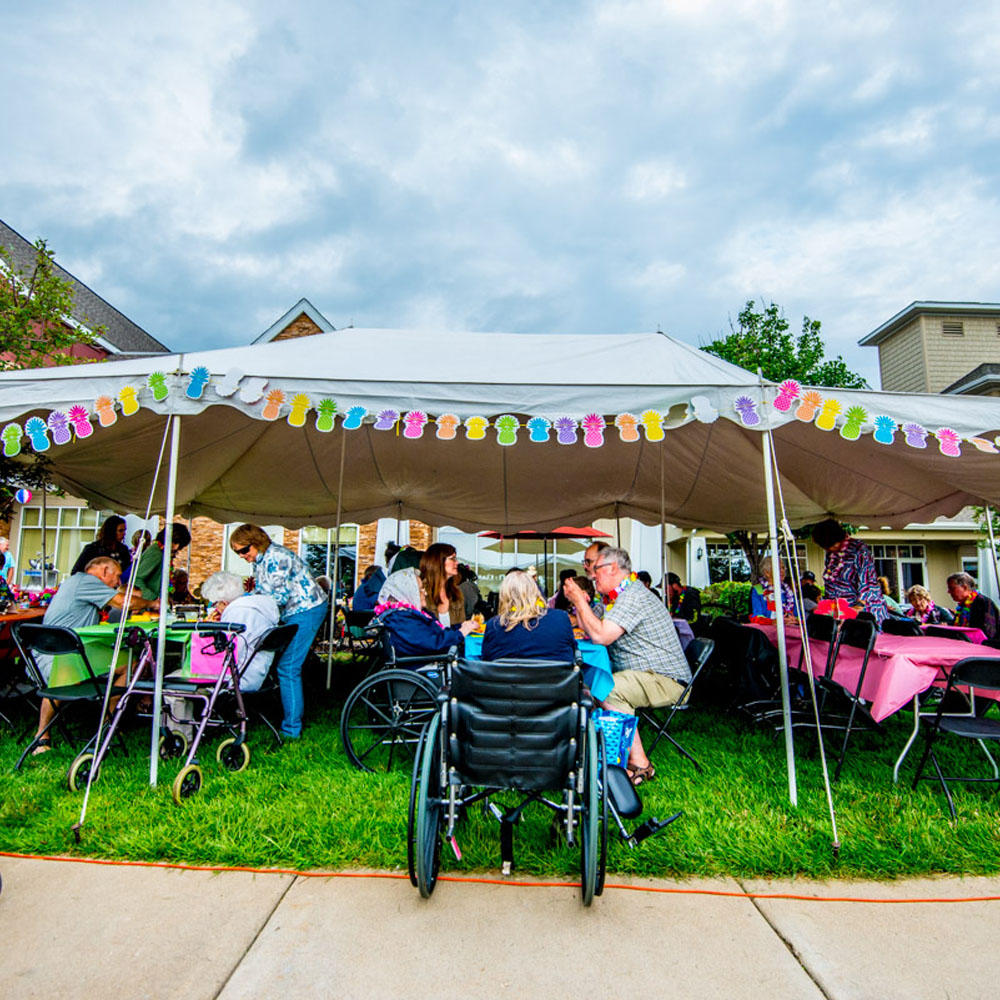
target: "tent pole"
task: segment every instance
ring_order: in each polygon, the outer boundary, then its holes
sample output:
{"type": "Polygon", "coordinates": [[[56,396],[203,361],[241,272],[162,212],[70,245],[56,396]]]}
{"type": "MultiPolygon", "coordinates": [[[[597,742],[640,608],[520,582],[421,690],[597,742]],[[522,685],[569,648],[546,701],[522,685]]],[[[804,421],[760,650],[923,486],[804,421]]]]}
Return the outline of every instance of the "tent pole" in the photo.
{"type": "Polygon", "coordinates": [[[336,624],[337,604],[337,586],[339,579],[339,539],[341,523],[342,503],[342,495],[347,435],[341,428],[342,444],[339,471],[334,548],[334,575],[331,583],[332,595],[330,612],[331,616],[327,657],[327,668],[326,689],[330,690],[332,683],[332,661],[333,639],[336,624]]]}
{"type": "Polygon", "coordinates": [[[662,442],[659,451],[660,475],[660,529],[661,533],[660,556],[660,578],[659,585],[661,589],[663,602],[665,606],[669,608],[669,598],[666,583],[666,543],[665,520],[665,491],[664,468],[664,442],[662,442]]]}
{"type": "Polygon", "coordinates": [[[150,756],[150,784],[154,788],[157,784],[159,753],[160,722],[162,707],[162,689],[164,658],[168,620],[168,608],[169,586],[172,558],[172,539],[179,452],[180,417],[176,414],[172,419],[172,427],[167,487],[166,507],[164,517],[164,545],[160,587],[160,602],[156,656],[150,756]]]}
{"type": "Polygon", "coordinates": [[[994,581],[997,586],[998,593],[1000,591],[1000,568],[998,568],[996,546],[992,521],[992,511],[989,503],[984,501],[984,509],[988,531],[990,546],[991,563],[994,570],[994,581]]]}
{"type": "Polygon", "coordinates": [[[780,559],[774,490],[770,433],[765,433],[762,439],[768,522],[771,550],[772,578],[776,595],[775,605],[782,705],[782,710],[790,804],[797,808],[797,783],[791,720],[786,639],[781,602],[781,590],[780,559]]]}
{"type": "Polygon", "coordinates": [[[46,503],[47,485],[43,477],[41,492],[41,559],[40,592],[44,592],[47,587],[47,565],[46,542],[46,528],[47,514],[46,503]]]}

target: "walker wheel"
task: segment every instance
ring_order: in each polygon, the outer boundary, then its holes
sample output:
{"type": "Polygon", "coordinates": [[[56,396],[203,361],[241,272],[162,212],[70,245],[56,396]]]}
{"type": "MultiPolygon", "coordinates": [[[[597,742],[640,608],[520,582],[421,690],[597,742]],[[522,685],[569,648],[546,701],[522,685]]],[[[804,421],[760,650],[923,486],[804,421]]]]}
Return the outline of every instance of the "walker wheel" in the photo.
{"type": "Polygon", "coordinates": [[[175,779],[172,786],[172,795],[176,804],[181,805],[183,800],[195,794],[200,790],[202,783],[202,775],[200,767],[194,763],[182,768],[175,779]]]}
{"type": "Polygon", "coordinates": [[[227,770],[233,772],[240,772],[246,769],[250,760],[250,747],[244,743],[237,744],[235,738],[230,737],[222,741],[218,746],[216,757],[218,762],[227,770]]]}
{"type": "MultiPolygon", "coordinates": [[[[91,752],[84,752],[77,756],[72,763],[67,776],[67,784],[70,791],[75,792],[83,790],[86,786],[92,769],[95,755],[91,752]]],[[[94,780],[98,778],[99,768],[94,772],[94,780]]]]}
{"type": "Polygon", "coordinates": [[[184,756],[188,749],[188,742],[186,737],[183,733],[176,730],[168,730],[160,737],[159,748],[159,755],[162,760],[176,759],[184,756]]]}

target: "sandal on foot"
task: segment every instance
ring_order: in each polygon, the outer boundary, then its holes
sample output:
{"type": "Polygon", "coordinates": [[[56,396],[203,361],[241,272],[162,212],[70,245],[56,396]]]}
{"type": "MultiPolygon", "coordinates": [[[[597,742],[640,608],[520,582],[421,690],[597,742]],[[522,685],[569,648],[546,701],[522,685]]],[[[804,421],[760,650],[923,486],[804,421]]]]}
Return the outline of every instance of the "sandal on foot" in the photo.
{"type": "Polygon", "coordinates": [[[52,747],[51,737],[45,736],[37,740],[37,744],[32,751],[32,756],[37,756],[51,751],[52,747]]]}
{"type": "Polygon", "coordinates": [[[653,780],[656,774],[654,766],[650,763],[645,767],[628,766],[626,769],[631,783],[634,787],[638,787],[644,783],[653,780]]]}

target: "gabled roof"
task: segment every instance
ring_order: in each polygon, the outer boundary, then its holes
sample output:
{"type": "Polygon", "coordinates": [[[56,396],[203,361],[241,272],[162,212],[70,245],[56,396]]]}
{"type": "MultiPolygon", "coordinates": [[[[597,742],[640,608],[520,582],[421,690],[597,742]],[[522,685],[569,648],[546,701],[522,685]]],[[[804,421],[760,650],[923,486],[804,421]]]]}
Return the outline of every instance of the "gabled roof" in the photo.
{"type": "MultiPolygon", "coordinates": [[[[105,326],[106,334],[99,340],[114,353],[131,354],[168,353],[168,348],[111,305],[81,281],[56,263],[54,267],[57,274],[72,285],[74,294],[74,306],[70,318],[88,329],[101,325],[105,326]]],[[[30,274],[34,268],[36,253],[35,249],[29,241],[0,220],[0,243],[8,249],[16,268],[26,274],[30,274]]]]}
{"type": "Polygon", "coordinates": [[[859,341],[859,346],[876,346],[898,331],[921,314],[971,316],[995,316],[1000,318],[1000,304],[996,303],[931,301],[916,301],[911,303],[902,310],[859,341]]]}
{"type": "Polygon", "coordinates": [[[273,324],[251,342],[253,344],[260,344],[267,343],[273,340],[295,320],[304,313],[319,328],[319,332],[326,333],[335,331],[335,327],[307,298],[303,297],[273,324]]]}
{"type": "Polygon", "coordinates": [[[1000,364],[992,363],[983,363],[942,390],[942,393],[951,394],[982,394],[986,391],[1000,388],[1000,364]]]}

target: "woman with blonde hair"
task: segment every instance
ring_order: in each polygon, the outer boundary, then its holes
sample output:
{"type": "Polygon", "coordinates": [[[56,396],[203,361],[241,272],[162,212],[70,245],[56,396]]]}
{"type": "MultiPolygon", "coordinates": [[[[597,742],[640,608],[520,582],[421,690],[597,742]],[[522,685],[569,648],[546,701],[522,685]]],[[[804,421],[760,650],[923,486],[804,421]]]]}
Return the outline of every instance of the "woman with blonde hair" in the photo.
{"type": "Polygon", "coordinates": [[[483,660],[510,658],[542,659],[572,663],[576,653],[576,645],[569,617],[565,611],[547,607],[541,597],[536,583],[528,573],[515,569],[504,577],[499,594],[499,614],[487,623],[482,646],[483,660]]]}
{"type": "Polygon", "coordinates": [[[943,624],[948,625],[953,623],[954,617],[949,609],[939,607],[934,603],[928,590],[921,585],[915,584],[906,591],[905,596],[910,605],[906,615],[923,624],[943,624]]]}
{"type": "Polygon", "coordinates": [[[459,587],[458,570],[459,565],[456,548],[446,543],[435,543],[428,547],[420,559],[419,571],[423,586],[425,609],[447,627],[461,624],[466,618],[464,597],[459,587]]]}

